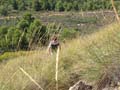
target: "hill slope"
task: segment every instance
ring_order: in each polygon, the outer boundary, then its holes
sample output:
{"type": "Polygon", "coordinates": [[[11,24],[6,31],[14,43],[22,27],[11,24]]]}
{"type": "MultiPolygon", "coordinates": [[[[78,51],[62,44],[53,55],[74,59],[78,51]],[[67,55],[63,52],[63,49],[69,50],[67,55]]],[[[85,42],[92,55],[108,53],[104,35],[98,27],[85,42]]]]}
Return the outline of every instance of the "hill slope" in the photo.
{"type": "MultiPolygon", "coordinates": [[[[62,45],[62,49],[60,53],[59,72],[59,90],[66,90],[77,81],[80,80],[84,80],[93,84],[98,81],[99,77],[104,73],[104,71],[113,65],[118,65],[120,61],[119,59],[120,57],[120,35],[119,24],[113,24],[108,26],[102,30],[91,35],[87,36],[83,38],[78,38],[74,40],[72,40],[68,43],[62,45]]],[[[47,55],[45,50],[41,51],[35,51],[34,53],[30,54],[32,52],[27,52],[27,54],[23,56],[20,56],[16,58],[10,60],[6,63],[1,63],[0,66],[0,90],[39,90],[36,85],[33,84],[29,79],[29,78],[24,75],[19,69],[19,67],[21,67],[33,77],[44,89],[45,90],[55,90],[55,55],[51,56],[47,55]]]]}

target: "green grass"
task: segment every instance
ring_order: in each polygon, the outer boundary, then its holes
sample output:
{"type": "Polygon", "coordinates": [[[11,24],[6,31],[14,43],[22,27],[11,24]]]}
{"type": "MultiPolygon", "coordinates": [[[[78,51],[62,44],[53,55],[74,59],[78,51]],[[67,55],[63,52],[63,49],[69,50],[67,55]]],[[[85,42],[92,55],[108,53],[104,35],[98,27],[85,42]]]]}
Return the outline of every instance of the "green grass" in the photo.
{"type": "MultiPolygon", "coordinates": [[[[26,51],[20,51],[16,52],[6,52],[0,55],[0,61],[3,61],[8,60],[13,58],[17,58],[18,57],[27,55],[28,52],[26,51]]],[[[33,50],[32,52],[34,52],[33,50]]],[[[30,54],[30,53],[29,52],[29,54],[30,54]]]]}
{"type": "MultiPolygon", "coordinates": [[[[120,59],[120,31],[119,27],[120,25],[115,23],[105,27],[106,28],[100,28],[102,29],[98,32],[94,33],[85,37],[75,39],[68,42],[62,45],[62,48],[60,52],[59,71],[59,77],[58,75],[59,83],[59,90],[68,90],[69,87],[79,80],[84,80],[92,84],[95,84],[99,78],[104,72],[105,70],[113,65],[119,64],[120,62],[119,57],[120,59]]],[[[21,56],[11,59],[6,63],[0,64],[0,90],[38,90],[36,85],[33,84],[29,79],[29,78],[24,75],[19,69],[19,67],[22,67],[25,71],[29,73],[29,75],[33,78],[41,85],[44,90],[55,90],[55,55],[51,56],[50,56],[46,54],[46,50],[41,50],[43,51],[35,51],[32,53],[28,52],[27,55],[21,56]]]]}

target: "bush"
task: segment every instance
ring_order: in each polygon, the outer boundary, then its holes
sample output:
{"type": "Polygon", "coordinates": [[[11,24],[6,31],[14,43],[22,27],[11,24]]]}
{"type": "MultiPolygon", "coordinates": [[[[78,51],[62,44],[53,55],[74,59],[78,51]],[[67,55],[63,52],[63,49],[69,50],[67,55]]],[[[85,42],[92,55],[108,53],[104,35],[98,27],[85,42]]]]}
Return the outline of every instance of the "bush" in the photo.
{"type": "Polygon", "coordinates": [[[18,28],[23,31],[26,30],[27,30],[27,29],[29,25],[27,21],[28,20],[21,20],[18,24],[18,28]]]}
{"type": "Polygon", "coordinates": [[[8,31],[8,27],[3,26],[3,27],[0,28],[0,49],[5,50],[6,50],[7,44],[7,38],[6,40],[7,36],[6,35],[8,31]]]}
{"type": "Polygon", "coordinates": [[[7,16],[8,14],[8,10],[6,6],[0,6],[0,14],[4,16],[7,16]]]}
{"type": "Polygon", "coordinates": [[[23,11],[26,10],[26,4],[24,0],[19,0],[19,5],[18,9],[23,11]]]}
{"type": "Polygon", "coordinates": [[[11,27],[8,29],[7,36],[7,41],[8,49],[12,49],[12,50],[16,49],[20,36],[21,35],[20,30],[19,30],[15,28],[11,27]]]}
{"type": "Polygon", "coordinates": [[[39,0],[34,0],[33,3],[33,9],[36,11],[40,11],[42,7],[41,6],[41,2],[40,4],[39,0]]]}
{"type": "Polygon", "coordinates": [[[62,1],[58,1],[56,5],[56,11],[64,11],[64,7],[62,1]]]}
{"type": "Polygon", "coordinates": [[[75,11],[79,10],[79,5],[77,1],[74,1],[73,6],[73,10],[77,10],[75,11]]]}
{"type": "Polygon", "coordinates": [[[14,10],[18,10],[18,2],[15,0],[13,0],[12,3],[13,8],[14,10]]]}
{"type": "Polygon", "coordinates": [[[66,9],[66,11],[71,11],[72,9],[72,5],[73,7],[72,3],[68,3],[66,9]]]}

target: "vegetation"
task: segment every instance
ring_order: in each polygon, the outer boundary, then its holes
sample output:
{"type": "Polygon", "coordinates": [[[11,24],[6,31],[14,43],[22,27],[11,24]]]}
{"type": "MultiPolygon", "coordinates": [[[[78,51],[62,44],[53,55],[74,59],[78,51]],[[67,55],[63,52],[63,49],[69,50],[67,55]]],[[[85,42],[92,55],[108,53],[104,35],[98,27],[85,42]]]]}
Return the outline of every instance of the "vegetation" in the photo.
{"type": "Polygon", "coordinates": [[[49,39],[54,33],[59,34],[60,31],[61,33],[61,37],[59,38],[67,37],[65,38],[72,37],[68,39],[71,39],[74,35],[74,38],[76,34],[77,36],[77,31],[73,29],[74,30],[63,29],[63,31],[60,25],[58,26],[54,24],[43,25],[40,21],[41,20],[36,19],[31,15],[33,14],[27,13],[17,22],[17,25],[13,27],[14,26],[2,26],[0,29],[0,35],[1,33],[0,40],[0,44],[1,50],[5,51],[9,51],[24,50],[28,50],[34,47],[39,46],[46,46],[44,45],[48,44],[49,39]]]}
{"type": "MultiPolygon", "coordinates": [[[[0,56],[0,61],[1,63],[6,61],[7,60],[19,57],[20,56],[26,56],[27,55],[27,51],[21,51],[17,52],[8,52],[4,53],[1,55],[0,56]]],[[[29,52],[29,54],[30,54],[30,53],[29,52]]],[[[31,54],[32,54],[32,53],[31,52],[31,54]]]]}
{"type": "MultiPolygon", "coordinates": [[[[120,37],[119,24],[112,24],[101,30],[100,31],[88,36],[81,38],[75,39],[70,42],[65,44],[66,45],[62,45],[62,50],[60,53],[59,72],[59,89],[62,90],[67,90],[70,86],[71,85],[80,79],[81,79],[94,84],[104,72],[107,69],[114,65],[119,65],[120,51],[119,53],[120,46],[119,48],[120,45],[119,40],[120,42],[120,37]]],[[[1,68],[0,73],[0,89],[3,90],[33,90],[31,89],[37,90],[37,86],[29,80],[29,78],[24,75],[19,69],[19,67],[22,67],[25,71],[29,73],[29,75],[33,78],[46,90],[55,90],[55,81],[54,77],[55,73],[55,56],[47,56],[44,50],[40,51],[36,51],[31,54],[30,55],[28,51],[28,54],[24,56],[19,56],[13,59],[11,59],[5,64],[0,65],[1,68]]]]}
{"type": "MultiPolygon", "coordinates": [[[[112,8],[112,6],[110,0],[74,0],[76,1],[70,0],[32,0],[34,1],[30,0],[25,0],[27,1],[21,0],[7,0],[5,1],[3,0],[0,1],[0,7],[1,5],[0,9],[2,9],[1,15],[7,15],[7,14],[3,14],[3,12],[6,13],[6,10],[7,12],[9,8],[10,10],[14,11],[12,10],[22,11],[26,10],[41,11],[47,10],[48,11],[76,11],[85,10],[83,11],[94,10],[107,9],[107,10],[112,8]],[[8,6],[4,8],[3,7],[3,6],[8,6]]],[[[119,1],[116,1],[116,6],[118,10],[119,8],[119,1]]]]}
{"type": "MultiPolygon", "coordinates": [[[[99,84],[104,84],[104,78],[110,75],[110,81],[116,81],[116,82],[120,81],[119,77],[116,77],[116,73],[119,67],[120,61],[120,33],[119,29],[120,23],[116,23],[116,18],[114,14],[111,10],[112,10],[112,6],[110,0],[0,0],[0,50],[0,90],[38,90],[38,87],[32,82],[29,79],[22,71],[21,67],[45,90],[56,90],[55,69],[55,63],[56,53],[49,55],[46,51],[47,46],[49,43],[50,39],[53,35],[57,35],[60,41],[61,47],[59,58],[58,82],[58,86],[59,90],[68,90],[70,86],[80,80],[86,81],[99,88],[101,85],[99,84]],[[102,80],[99,79],[103,76],[102,80]]],[[[120,8],[120,1],[116,0],[115,2],[115,6],[119,14],[120,8]]]]}

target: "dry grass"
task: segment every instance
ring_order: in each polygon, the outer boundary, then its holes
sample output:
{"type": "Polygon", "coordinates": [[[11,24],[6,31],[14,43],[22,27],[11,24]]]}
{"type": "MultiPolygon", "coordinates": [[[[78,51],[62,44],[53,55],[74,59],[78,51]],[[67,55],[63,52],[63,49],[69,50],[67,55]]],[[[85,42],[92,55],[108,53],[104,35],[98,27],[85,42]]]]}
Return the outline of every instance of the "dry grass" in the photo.
{"type": "MultiPolygon", "coordinates": [[[[119,27],[120,25],[116,24],[112,24],[93,34],[85,37],[84,38],[80,38],[80,37],[74,40],[72,40],[68,43],[62,45],[62,49],[60,52],[59,71],[58,80],[59,86],[59,90],[67,90],[70,86],[71,85],[79,80],[79,79],[84,80],[93,84],[97,81],[104,71],[112,65],[116,63],[119,63],[120,53],[120,32],[119,27]]],[[[3,64],[1,62],[0,69],[0,90],[39,90],[19,69],[19,67],[22,67],[25,71],[29,73],[30,76],[42,86],[44,90],[55,90],[55,55],[51,56],[50,56],[46,54],[46,50],[41,50],[43,51],[38,50],[40,51],[35,51],[31,54],[25,54],[27,55],[17,57],[8,61],[7,63],[3,64]]]]}

